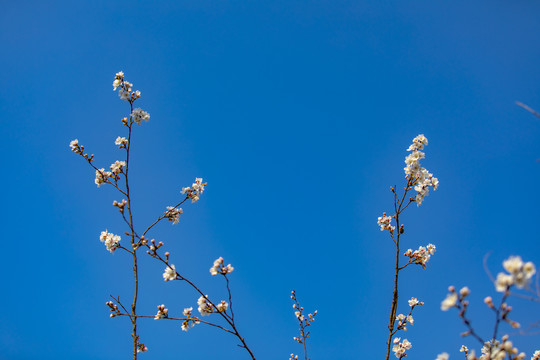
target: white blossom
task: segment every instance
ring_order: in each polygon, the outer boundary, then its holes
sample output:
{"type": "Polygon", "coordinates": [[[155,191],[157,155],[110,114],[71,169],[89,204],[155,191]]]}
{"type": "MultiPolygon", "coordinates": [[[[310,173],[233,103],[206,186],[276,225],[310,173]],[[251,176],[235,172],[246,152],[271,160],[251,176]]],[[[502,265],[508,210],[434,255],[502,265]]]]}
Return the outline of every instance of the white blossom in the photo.
{"type": "Polygon", "coordinates": [[[182,323],[181,329],[184,331],[188,331],[189,327],[193,327],[195,324],[199,324],[200,322],[198,318],[196,317],[192,317],[192,312],[193,308],[191,307],[189,308],[185,308],[183,311],[183,315],[187,317],[182,323]]]}
{"type": "Polygon", "coordinates": [[[397,358],[400,359],[406,356],[406,350],[408,350],[412,348],[412,344],[406,339],[404,339],[401,343],[400,340],[402,338],[394,338],[393,342],[394,346],[393,346],[392,350],[397,358]]]}
{"type": "Polygon", "coordinates": [[[509,272],[509,274],[503,273],[499,273],[495,282],[496,290],[499,292],[503,292],[513,285],[514,285],[518,288],[523,288],[528,286],[532,277],[536,272],[535,265],[531,262],[524,263],[520,256],[511,256],[503,262],[504,269],[509,272]]]}
{"type": "Polygon", "coordinates": [[[96,171],[95,183],[99,188],[102,184],[107,183],[109,177],[111,177],[114,175],[110,172],[104,170],[106,169],[102,168],[97,170],[96,171]]]}
{"type": "Polygon", "coordinates": [[[124,137],[121,137],[119,135],[115,141],[115,145],[119,146],[121,148],[125,148],[127,144],[128,140],[124,137]]]}
{"type": "Polygon", "coordinates": [[[116,163],[111,164],[110,167],[112,173],[117,174],[121,173],[123,169],[126,165],[125,161],[118,161],[118,160],[114,162],[116,163]]]}
{"type": "Polygon", "coordinates": [[[115,78],[113,82],[113,91],[115,91],[118,87],[122,86],[122,83],[124,78],[124,74],[121,70],[120,72],[116,73],[115,78]]]}
{"type": "Polygon", "coordinates": [[[176,276],[175,265],[169,265],[169,266],[165,268],[163,275],[164,281],[171,281],[176,279],[176,276]]]}
{"type": "Polygon", "coordinates": [[[182,194],[186,194],[186,196],[192,200],[192,203],[196,202],[199,200],[200,196],[203,192],[207,183],[203,183],[201,178],[196,178],[195,183],[193,183],[191,187],[183,187],[181,192],[182,194]]]}
{"type": "Polygon", "coordinates": [[[409,306],[411,307],[415,306],[419,304],[423,304],[424,303],[420,303],[417,298],[413,297],[408,301],[409,306]]]}
{"type": "Polygon", "coordinates": [[[157,314],[155,315],[154,320],[158,320],[163,318],[167,318],[168,316],[168,309],[166,309],[164,304],[157,306],[158,310],[157,314]]]}
{"type": "Polygon", "coordinates": [[[223,300],[222,299],[221,303],[216,306],[218,311],[221,312],[225,312],[227,309],[229,305],[228,303],[223,300]]]}
{"type": "Polygon", "coordinates": [[[72,151],[74,152],[78,152],[79,145],[78,143],[78,139],[75,139],[71,141],[69,145],[72,151]]]}
{"type": "Polygon", "coordinates": [[[199,312],[202,316],[206,316],[212,313],[213,311],[212,306],[208,303],[206,297],[208,296],[206,295],[200,297],[197,302],[198,306],[198,310],[199,312]]]}
{"type": "Polygon", "coordinates": [[[422,134],[421,134],[419,135],[413,139],[413,144],[406,150],[409,151],[422,150],[426,144],[427,147],[428,143],[428,139],[422,134]]]}
{"type": "Polygon", "coordinates": [[[442,301],[441,306],[441,310],[446,311],[455,306],[457,302],[458,298],[458,297],[457,293],[453,292],[449,294],[448,294],[446,298],[442,301]]]}
{"type": "Polygon", "coordinates": [[[121,100],[129,101],[131,97],[131,95],[130,91],[124,89],[120,89],[118,93],[119,96],[121,100]]]}
{"type": "Polygon", "coordinates": [[[179,222],[180,216],[183,212],[182,208],[177,208],[169,206],[167,206],[167,211],[165,212],[165,216],[167,217],[169,221],[173,222],[173,224],[178,224],[179,222]]]}
{"type": "Polygon", "coordinates": [[[513,277],[510,275],[503,273],[499,273],[497,276],[495,283],[496,289],[496,291],[500,292],[504,292],[509,287],[513,284],[513,277]]]}
{"type": "Polygon", "coordinates": [[[377,222],[380,227],[381,232],[382,231],[387,230],[391,232],[395,231],[395,227],[390,225],[391,221],[391,217],[386,215],[385,211],[384,213],[383,211],[383,215],[379,217],[378,218],[378,222],[377,222]]]}
{"type": "Polygon", "coordinates": [[[445,352],[440,354],[439,354],[435,360],[448,360],[449,358],[449,354],[445,352]]]}
{"type": "Polygon", "coordinates": [[[146,112],[139,108],[135,108],[137,109],[133,109],[131,115],[134,121],[139,125],[141,124],[143,120],[148,121],[149,121],[150,117],[149,113],[146,112]]]}
{"type": "Polygon", "coordinates": [[[107,230],[103,231],[102,230],[100,237],[100,241],[104,243],[106,247],[106,249],[112,253],[119,247],[119,243],[121,239],[120,235],[115,235],[111,233],[107,232],[107,230]]]}
{"type": "Polygon", "coordinates": [[[191,308],[184,308],[183,313],[183,315],[188,317],[191,316],[193,308],[194,307],[189,307],[191,308]]]}
{"type": "Polygon", "coordinates": [[[226,267],[224,264],[224,258],[220,257],[214,261],[213,265],[209,270],[213,277],[214,275],[220,274],[225,275],[232,272],[234,269],[230,263],[226,267]]]}
{"type": "Polygon", "coordinates": [[[435,253],[436,249],[435,245],[429,243],[426,247],[420,246],[418,250],[412,251],[412,249],[408,249],[404,254],[406,256],[410,258],[409,262],[414,264],[418,264],[425,268],[431,256],[435,253]]]}
{"type": "Polygon", "coordinates": [[[421,151],[428,143],[428,141],[422,133],[413,139],[413,143],[407,150],[412,152],[405,158],[406,167],[404,169],[407,178],[412,177],[414,180],[414,188],[417,193],[414,199],[419,207],[425,198],[429,193],[429,188],[433,187],[435,191],[438,187],[440,181],[420,165],[420,160],[425,158],[425,154],[421,151]]]}

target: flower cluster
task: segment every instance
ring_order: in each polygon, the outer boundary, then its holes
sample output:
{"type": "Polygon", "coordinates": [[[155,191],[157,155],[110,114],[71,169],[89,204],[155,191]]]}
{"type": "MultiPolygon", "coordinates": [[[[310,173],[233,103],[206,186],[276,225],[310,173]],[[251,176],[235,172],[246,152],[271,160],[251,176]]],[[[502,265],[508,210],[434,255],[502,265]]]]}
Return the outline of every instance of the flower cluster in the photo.
{"type": "Polygon", "coordinates": [[[177,208],[169,206],[167,206],[167,210],[165,213],[165,217],[174,224],[178,224],[179,222],[180,216],[183,212],[182,208],[177,208]]]}
{"type": "Polygon", "coordinates": [[[126,148],[128,141],[125,137],[121,137],[119,135],[115,141],[115,145],[119,146],[120,149],[125,148],[126,148]]]}
{"type": "Polygon", "coordinates": [[[531,262],[524,263],[520,256],[511,256],[503,262],[503,267],[510,274],[502,273],[504,272],[499,273],[495,282],[496,291],[501,292],[505,292],[513,285],[520,289],[528,286],[531,278],[536,272],[535,265],[531,262]]]}
{"type": "Polygon", "coordinates": [[[214,261],[213,265],[209,270],[212,276],[219,274],[225,275],[232,272],[235,268],[230,265],[232,264],[228,264],[226,267],[224,264],[224,258],[220,257],[214,261]]]}
{"type": "Polygon", "coordinates": [[[208,301],[207,299],[207,295],[200,297],[197,302],[198,306],[198,310],[199,312],[202,316],[206,316],[212,313],[213,311],[212,307],[208,301]]]}
{"type": "Polygon", "coordinates": [[[393,346],[392,350],[397,358],[400,359],[407,356],[406,351],[412,348],[412,344],[406,339],[405,339],[401,342],[400,343],[401,338],[397,337],[399,338],[394,338],[393,342],[394,346],[393,346]]]}
{"type": "MultiPolygon", "coordinates": [[[[526,356],[524,352],[519,353],[519,351],[513,344],[509,339],[508,334],[502,337],[501,341],[496,340],[490,341],[485,343],[481,350],[482,355],[479,357],[477,357],[474,350],[470,351],[470,352],[467,356],[467,360],[503,360],[507,358],[510,360],[523,360],[526,356]]],[[[534,355],[533,357],[530,359],[534,359],[534,355]]]]}
{"type": "Polygon", "coordinates": [[[392,233],[395,229],[395,227],[391,225],[390,226],[391,221],[391,217],[386,215],[386,214],[384,211],[382,217],[378,217],[378,225],[380,226],[380,230],[382,231],[387,230],[391,232],[392,233]]]}
{"type": "Polygon", "coordinates": [[[413,251],[412,249],[408,249],[404,254],[405,256],[409,257],[409,264],[420,264],[425,269],[428,262],[431,256],[435,253],[436,247],[432,244],[428,244],[426,247],[420,246],[418,250],[413,251]]]}
{"type": "Polygon", "coordinates": [[[216,307],[219,313],[220,312],[225,312],[227,309],[229,305],[226,301],[222,300],[216,307]]]}
{"type": "Polygon", "coordinates": [[[149,121],[150,117],[149,113],[139,108],[137,108],[133,110],[131,114],[133,121],[135,121],[140,126],[143,120],[148,121],[149,121]]]}
{"type": "Polygon", "coordinates": [[[167,318],[168,316],[168,309],[166,309],[164,304],[157,306],[158,310],[157,314],[155,315],[154,320],[158,320],[160,319],[167,318]]]}
{"type": "Polygon", "coordinates": [[[121,239],[120,235],[115,235],[111,233],[108,233],[106,229],[105,231],[101,232],[100,239],[100,241],[104,243],[106,247],[106,249],[112,253],[120,246],[119,243],[121,239]]]}
{"type": "Polygon", "coordinates": [[[117,174],[122,173],[123,169],[126,165],[126,162],[124,161],[118,161],[118,160],[114,162],[116,163],[111,164],[110,167],[112,173],[117,174]]]}
{"type": "Polygon", "coordinates": [[[406,324],[414,325],[414,320],[412,316],[412,315],[397,314],[396,319],[398,322],[398,330],[402,330],[401,329],[405,331],[407,330],[406,324]]]}
{"type": "Polygon", "coordinates": [[[120,72],[116,73],[115,78],[113,82],[113,91],[116,91],[117,88],[120,87],[119,94],[118,92],[120,98],[131,103],[135,100],[139,98],[141,95],[140,91],[133,92],[132,89],[133,84],[124,79],[124,74],[121,70],[120,72]]]}
{"type": "Polygon", "coordinates": [[[79,144],[78,143],[78,139],[75,139],[71,141],[69,145],[72,151],[78,154],[82,155],[83,151],[83,150],[79,144]]]}
{"type": "Polygon", "coordinates": [[[425,152],[419,151],[424,149],[424,146],[428,146],[428,139],[422,134],[421,134],[414,138],[412,143],[407,150],[412,152],[405,158],[406,167],[404,169],[407,178],[413,180],[414,189],[418,192],[415,198],[418,207],[421,205],[425,197],[429,192],[429,188],[432,187],[435,191],[438,187],[440,181],[420,165],[420,160],[425,158],[425,152]]]}
{"type": "Polygon", "coordinates": [[[168,265],[165,269],[163,275],[164,281],[171,281],[176,279],[176,273],[175,266],[173,263],[172,265],[168,265]]]}
{"type": "Polygon", "coordinates": [[[96,170],[95,184],[99,187],[103,184],[108,182],[108,179],[111,178],[115,176],[112,172],[107,171],[103,168],[100,169],[96,170]]]}
{"type": "Polygon", "coordinates": [[[202,178],[196,178],[195,183],[193,183],[191,187],[183,187],[181,192],[182,194],[186,194],[187,198],[191,199],[193,203],[198,201],[200,197],[200,196],[203,192],[205,187],[208,184],[202,182],[202,178]]]}
{"type": "Polygon", "coordinates": [[[397,330],[402,330],[406,331],[407,329],[407,324],[414,325],[414,318],[412,317],[412,313],[415,307],[419,305],[424,305],[424,302],[420,302],[417,298],[412,297],[408,302],[409,306],[411,307],[410,311],[408,315],[400,314],[399,313],[396,317],[396,321],[398,321],[397,328],[397,330]]]}
{"type": "Polygon", "coordinates": [[[124,73],[121,71],[115,74],[115,78],[113,82],[113,90],[114,92],[117,88],[122,86],[124,79],[124,73]]]}
{"type": "Polygon", "coordinates": [[[190,325],[192,328],[195,324],[199,324],[200,322],[198,318],[192,316],[192,312],[193,308],[191,306],[190,308],[186,308],[183,310],[183,314],[186,318],[187,319],[183,320],[181,328],[182,330],[188,332],[190,325]]]}

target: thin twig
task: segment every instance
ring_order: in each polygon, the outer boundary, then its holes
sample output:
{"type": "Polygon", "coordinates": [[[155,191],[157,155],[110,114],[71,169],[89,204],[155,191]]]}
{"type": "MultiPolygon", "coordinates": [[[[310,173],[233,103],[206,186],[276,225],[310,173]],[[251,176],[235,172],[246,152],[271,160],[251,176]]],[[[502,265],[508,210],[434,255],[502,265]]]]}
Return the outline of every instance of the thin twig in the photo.
{"type": "Polygon", "coordinates": [[[517,101],[516,100],[515,104],[523,108],[528,111],[535,116],[539,118],[540,118],[540,113],[539,113],[527,105],[521,102],[517,101]]]}

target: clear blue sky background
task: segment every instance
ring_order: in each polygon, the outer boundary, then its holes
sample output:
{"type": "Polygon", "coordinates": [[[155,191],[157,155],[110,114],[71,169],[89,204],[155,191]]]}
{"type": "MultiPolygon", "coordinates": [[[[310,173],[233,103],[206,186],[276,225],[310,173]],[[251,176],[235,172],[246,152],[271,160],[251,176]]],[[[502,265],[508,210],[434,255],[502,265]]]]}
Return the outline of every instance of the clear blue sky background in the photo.
{"type": "MultiPolygon", "coordinates": [[[[5,246],[0,261],[3,291],[0,297],[0,359],[127,359],[130,355],[130,326],[127,319],[110,319],[105,303],[110,294],[131,298],[130,260],[121,253],[109,254],[97,238],[103,229],[122,234],[126,230],[111,203],[119,197],[109,187],[95,188],[93,171],[67,147],[77,137],[97,159],[95,164],[106,167],[120,156],[113,140],[124,131],[119,121],[129,110],[112,90],[113,74],[122,69],[143,95],[138,105],[151,113],[151,120],[135,130],[132,168],[135,220],[141,227],[180,197],[179,190],[200,176],[210,183],[200,202],[186,207],[180,225],[161,224],[152,235],[170,249],[174,263],[215,297],[224,296],[223,284],[207,272],[213,260],[220,255],[235,266],[232,285],[240,329],[260,359],[285,359],[301,347],[292,341],[297,328],[288,293],[294,288],[307,310],[319,309],[309,345],[312,359],[382,359],[392,286],[393,243],[376,225],[377,217],[392,207],[389,185],[402,184],[405,151],[413,137],[422,132],[429,138],[424,164],[442,183],[420,208],[411,207],[404,219],[407,230],[403,246],[413,248],[433,242],[438,250],[425,272],[416,267],[403,273],[400,312],[407,311],[406,300],[413,295],[426,302],[406,336],[413,344],[410,359],[433,359],[443,350],[460,359],[460,344],[477,345],[469,339],[460,340],[461,325],[456,312],[442,313],[439,308],[450,284],[471,287],[471,316],[479,331],[487,336],[493,319],[481,299],[495,293],[482,267],[482,257],[490,251],[489,267],[496,273],[505,257],[514,253],[540,265],[538,225],[540,194],[540,120],[513,104],[516,99],[540,109],[540,3],[532,0],[496,1],[198,1],[103,1],[3,1],[0,13],[0,99],[3,166],[2,227],[5,246]]],[[[141,338],[151,349],[141,359],[248,359],[231,336],[200,325],[184,334],[177,323],[149,320],[140,324],[141,338]]],[[[162,282],[163,267],[150,258],[143,258],[140,310],[151,315],[162,302],[175,314],[196,303],[197,295],[182,284],[162,282]]],[[[513,298],[516,316],[525,326],[540,319],[539,305],[513,298]]],[[[540,336],[516,336],[514,342],[529,355],[540,342],[540,336]]]]}

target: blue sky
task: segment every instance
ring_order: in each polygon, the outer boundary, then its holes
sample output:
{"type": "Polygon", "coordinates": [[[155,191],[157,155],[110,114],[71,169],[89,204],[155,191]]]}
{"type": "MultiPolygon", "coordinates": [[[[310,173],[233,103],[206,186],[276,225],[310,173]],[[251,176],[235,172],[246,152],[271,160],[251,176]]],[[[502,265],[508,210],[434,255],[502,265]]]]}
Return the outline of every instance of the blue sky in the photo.
{"type": "MultiPolygon", "coordinates": [[[[291,352],[300,353],[300,346],[292,341],[297,329],[289,295],[293,287],[306,310],[319,310],[309,343],[311,359],[380,359],[384,354],[392,281],[393,243],[377,227],[376,218],[392,207],[390,185],[402,186],[405,151],[413,137],[422,132],[430,139],[423,164],[440,179],[440,189],[430,194],[421,208],[412,207],[405,215],[406,234],[403,246],[413,248],[433,242],[438,250],[425,271],[413,267],[402,275],[400,312],[406,311],[406,300],[414,295],[427,303],[415,315],[416,324],[403,335],[414,344],[408,358],[433,359],[443,350],[458,358],[460,344],[475,345],[471,339],[459,339],[463,328],[455,312],[441,313],[440,304],[450,284],[472,288],[470,315],[481,333],[488,334],[493,319],[481,299],[495,294],[481,263],[488,252],[490,269],[497,274],[502,260],[513,254],[540,265],[539,219],[540,121],[513,103],[518,100],[540,109],[540,46],[540,3],[533,1],[216,1],[105,1],[5,1],[0,12],[0,67],[1,150],[4,160],[2,223],[5,246],[0,263],[4,292],[1,298],[0,359],[120,359],[130,357],[130,326],[126,319],[110,319],[105,303],[110,295],[131,298],[130,260],[124,255],[108,253],[98,239],[103,229],[122,234],[126,230],[111,203],[119,197],[109,188],[95,188],[92,170],[68,149],[68,142],[76,137],[104,168],[120,157],[113,140],[123,132],[120,120],[129,110],[112,90],[113,75],[121,69],[142,95],[138,105],[151,114],[151,121],[136,129],[133,141],[132,184],[136,222],[143,226],[180,197],[179,190],[202,176],[209,184],[199,204],[186,206],[180,225],[161,224],[152,235],[171,250],[173,262],[212,295],[223,296],[223,284],[207,272],[215,258],[222,256],[236,267],[231,279],[239,327],[259,359],[286,359],[291,352]]],[[[148,320],[140,324],[141,338],[151,349],[142,359],[248,359],[231,337],[200,325],[184,334],[177,323],[148,320]]],[[[163,283],[162,266],[149,258],[143,258],[140,310],[151,315],[162,302],[175,314],[196,303],[197,295],[180,283],[163,283]]],[[[516,319],[526,325],[540,319],[539,305],[513,298],[516,319]]],[[[539,336],[515,336],[514,343],[529,354],[540,343],[539,336]]]]}

